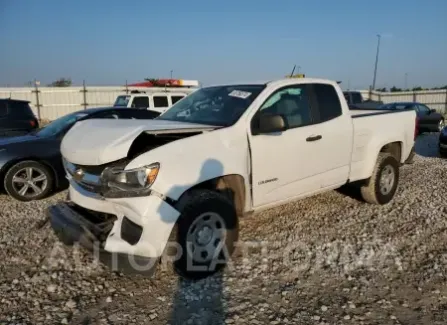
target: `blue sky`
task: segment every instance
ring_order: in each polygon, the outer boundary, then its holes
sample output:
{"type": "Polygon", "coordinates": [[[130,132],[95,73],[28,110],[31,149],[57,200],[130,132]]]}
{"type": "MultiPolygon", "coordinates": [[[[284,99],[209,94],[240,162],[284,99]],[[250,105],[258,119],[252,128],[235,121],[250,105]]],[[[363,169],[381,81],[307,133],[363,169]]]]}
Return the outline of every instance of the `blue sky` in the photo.
{"type": "Polygon", "coordinates": [[[84,78],[89,85],[117,85],[141,80],[146,77],[159,78],[169,77],[171,69],[175,78],[199,79],[203,84],[280,78],[291,72],[294,64],[300,65],[302,72],[309,76],[342,80],[344,88],[367,88],[372,82],[377,39],[376,34],[382,34],[377,81],[377,87],[405,86],[405,73],[408,73],[408,86],[431,86],[447,84],[447,0],[406,1],[296,0],[228,0],[224,1],[184,0],[155,1],[149,0],[118,1],[114,0],[77,0],[70,1],[0,0],[0,86],[21,85],[35,78],[46,84],[60,77],[71,77],[75,84],[81,84],[84,78]]]}

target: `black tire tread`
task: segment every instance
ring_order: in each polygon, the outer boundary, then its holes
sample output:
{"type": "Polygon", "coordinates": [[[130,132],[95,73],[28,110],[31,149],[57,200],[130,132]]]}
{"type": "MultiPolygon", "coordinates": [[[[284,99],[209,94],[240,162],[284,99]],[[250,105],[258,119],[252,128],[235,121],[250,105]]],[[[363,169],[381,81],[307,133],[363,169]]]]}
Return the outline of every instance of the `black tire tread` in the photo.
{"type": "MultiPolygon", "coordinates": [[[[379,173],[381,171],[382,167],[386,160],[393,159],[398,163],[394,156],[389,153],[385,153],[381,152],[379,154],[372,174],[366,185],[362,186],[360,190],[362,197],[367,203],[374,204],[378,205],[388,203],[382,201],[378,194],[377,188],[377,184],[380,180],[379,173]]],[[[396,173],[397,171],[397,180],[399,176],[398,173],[399,171],[397,167],[396,173]]],[[[397,183],[396,186],[397,188],[397,183]]]]}
{"type": "MultiPolygon", "coordinates": [[[[234,211],[232,216],[224,215],[220,215],[225,219],[227,230],[226,248],[230,256],[234,250],[234,244],[238,239],[238,220],[234,204],[224,195],[215,191],[204,189],[192,190],[185,199],[187,201],[182,204],[181,215],[177,221],[175,239],[177,242],[181,242],[182,231],[186,232],[190,223],[194,220],[197,215],[195,211],[206,204],[207,205],[214,201],[214,206],[225,205],[234,211]]],[[[220,270],[225,265],[218,265],[215,271],[189,271],[185,269],[184,260],[180,259],[174,263],[174,270],[181,276],[190,279],[199,279],[207,276],[220,270]]]]}

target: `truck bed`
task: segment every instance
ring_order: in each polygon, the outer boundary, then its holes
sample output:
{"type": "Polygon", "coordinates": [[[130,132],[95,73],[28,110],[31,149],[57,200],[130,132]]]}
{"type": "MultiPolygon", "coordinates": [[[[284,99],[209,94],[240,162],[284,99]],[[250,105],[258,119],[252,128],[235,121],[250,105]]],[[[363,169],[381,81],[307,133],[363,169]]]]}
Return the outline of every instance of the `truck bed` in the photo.
{"type": "Polygon", "coordinates": [[[384,110],[386,109],[366,110],[362,109],[360,110],[350,110],[353,123],[353,133],[354,131],[351,172],[351,181],[364,179],[370,176],[372,171],[373,166],[371,162],[375,162],[378,152],[385,144],[394,143],[401,143],[401,164],[405,161],[411,152],[414,141],[414,133],[416,114],[414,110],[384,110]]]}
{"type": "Polygon", "coordinates": [[[367,116],[375,115],[390,114],[406,112],[412,110],[397,110],[379,109],[350,109],[349,111],[350,113],[352,118],[367,116]]]}

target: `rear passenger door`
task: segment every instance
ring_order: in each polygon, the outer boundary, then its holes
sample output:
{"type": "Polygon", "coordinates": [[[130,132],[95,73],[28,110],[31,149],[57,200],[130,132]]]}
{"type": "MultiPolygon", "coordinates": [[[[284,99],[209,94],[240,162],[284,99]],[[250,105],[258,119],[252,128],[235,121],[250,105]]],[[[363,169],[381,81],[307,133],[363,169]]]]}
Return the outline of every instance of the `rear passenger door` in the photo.
{"type": "Polygon", "coordinates": [[[334,87],[329,84],[318,83],[310,85],[311,91],[311,103],[314,120],[313,130],[307,139],[314,137],[319,140],[311,141],[313,148],[312,155],[315,180],[319,185],[321,189],[343,184],[348,180],[350,167],[353,142],[353,128],[352,119],[349,113],[343,114],[339,95],[334,87]]]}

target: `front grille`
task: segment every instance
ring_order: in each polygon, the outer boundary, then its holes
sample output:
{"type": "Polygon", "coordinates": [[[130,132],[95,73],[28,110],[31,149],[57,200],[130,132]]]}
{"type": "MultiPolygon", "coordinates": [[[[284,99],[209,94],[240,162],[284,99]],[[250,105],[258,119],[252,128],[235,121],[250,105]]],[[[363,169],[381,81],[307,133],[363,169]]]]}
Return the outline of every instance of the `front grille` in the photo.
{"type": "Polygon", "coordinates": [[[104,170],[109,167],[116,167],[120,166],[124,167],[130,161],[126,158],[124,159],[118,160],[111,163],[95,166],[83,165],[70,163],[64,159],[64,166],[66,171],[70,176],[73,181],[86,191],[94,193],[100,194],[102,191],[101,175],[104,170]]]}
{"type": "Polygon", "coordinates": [[[95,166],[91,165],[85,165],[73,164],[76,169],[81,169],[86,173],[98,176],[100,176],[104,169],[108,167],[115,167],[120,166],[124,167],[126,165],[130,162],[130,160],[126,158],[109,163],[95,166]]]}
{"type": "Polygon", "coordinates": [[[95,193],[97,194],[101,194],[101,188],[102,188],[100,184],[92,184],[84,182],[75,181],[80,187],[89,192],[95,193]]]}

